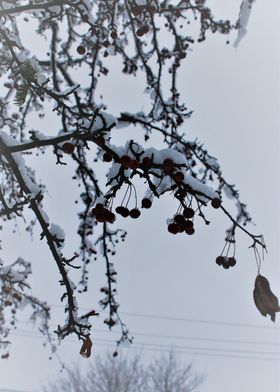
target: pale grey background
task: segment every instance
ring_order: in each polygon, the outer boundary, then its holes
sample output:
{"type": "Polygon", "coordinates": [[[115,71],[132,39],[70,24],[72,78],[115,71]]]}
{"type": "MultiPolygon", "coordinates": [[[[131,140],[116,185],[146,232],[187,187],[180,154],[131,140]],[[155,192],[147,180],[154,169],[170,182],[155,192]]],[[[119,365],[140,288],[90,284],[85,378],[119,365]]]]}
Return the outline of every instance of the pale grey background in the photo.
{"type": "MultiPolygon", "coordinates": [[[[214,260],[222,248],[227,221],[216,212],[209,211],[213,222],[208,229],[201,224],[193,238],[172,236],[167,233],[165,219],[175,212],[176,205],[167,197],[155,203],[154,208],[142,216],[137,222],[123,222],[129,233],[127,241],[119,247],[115,260],[118,276],[119,300],[123,316],[135,338],[136,344],[127,350],[134,352],[143,342],[151,346],[142,346],[143,356],[147,359],[165,345],[184,352],[181,356],[182,360],[193,361],[195,369],[207,376],[200,392],[279,391],[279,334],[280,330],[278,316],[275,325],[260,315],[254,305],[252,295],[256,270],[253,252],[247,248],[251,244],[245,236],[238,234],[237,267],[226,271],[217,267],[214,260]],[[158,335],[255,341],[255,344],[215,342],[142,336],[136,332],[158,335]],[[236,324],[227,326],[202,322],[180,321],[128,315],[124,312],[236,324]],[[222,350],[226,351],[208,351],[204,348],[222,350]],[[276,360],[252,359],[256,358],[274,358],[276,360]],[[256,344],[262,342],[273,343],[269,345],[256,344]],[[254,325],[259,327],[242,326],[238,324],[254,325]],[[248,352],[267,352],[263,355],[248,352]],[[210,354],[222,354],[226,356],[205,355],[210,354]],[[250,358],[238,358],[243,355],[250,358]]],[[[203,44],[197,45],[182,67],[181,86],[187,105],[196,112],[186,125],[186,132],[190,138],[198,137],[219,160],[228,179],[237,185],[257,225],[253,230],[265,235],[269,251],[261,271],[270,281],[274,293],[280,296],[279,273],[279,87],[279,3],[275,0],[259,1],[254,5],[246,36],[237,49],[225,43],[227,38],[216,35],[212,36],[203,44]]],[[[13,336],[13,345],[10,360],[0,363],[0,387],[36,391],[46,380],[58,376],[60,367],[57,360],[48,361],[48,350],[42,347],[40,338],[23,331],[31,328],[22,323],[13,336]]],[[[38,242],[38,230],[32,245],[20,224],[19,237],[3,231],[3,259],[11,263],[19,254],[34,263],[34,293],[54,304],[58,304],[57,273],[45,244],[38,242]]],[[[51,196],[47,203],[48,212],[52,220],[66,229],[69,255],[77,243],[74,235],[75,211],[71,204],[75,197],[67,167],[57,168],[45,157],[38,166],[39,177],[48,177],[51,196]],[[64,191],[70,206],[65,207],[64,191]]],[[[117,63],[112,73],[104,82],[103,89],[104,101],[110,100],[111,107],[123,109],[127,101],[131,101],[131,110],[137,105],[142,108],[141,78],[134,80],[119,76],[117,63]]],[[[82,299],[83,305],[97,307],[99,296],[98,289],[104,280],[104,265],[101,259],[91,269],[92,289],[82,299]]],[[[75,361],[84,369],[94,356],[87,361],[78,355],[80,343],[71,340],[60,345],[59,353],[65,364],[75,361]]],[[[94,352],[105,352],[107,343],[99,339],[105,339],[113,343],[117,334],[107,334],[101,318],[96,324],[94,352]]],[[[222,15],[237,13],[239,1],[224,2],[210,1],[222,15]]],[[[63,319],[63,309],[56,307],[54,311],[54,324],[63,319]]],[[[120,130],[120,139],[126,138],[120,130]]]]}

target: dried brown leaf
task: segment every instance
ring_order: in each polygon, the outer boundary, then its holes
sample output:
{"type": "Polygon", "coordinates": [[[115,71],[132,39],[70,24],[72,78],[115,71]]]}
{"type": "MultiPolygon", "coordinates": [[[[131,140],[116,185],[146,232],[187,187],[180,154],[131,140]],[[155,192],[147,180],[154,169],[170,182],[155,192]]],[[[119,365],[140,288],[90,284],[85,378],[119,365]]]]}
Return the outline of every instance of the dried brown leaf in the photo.
{"type": "Polygon", "coordinates": [[[278,304],[278,299],[272,292],[270,288],[270,284],[266,278],[258,274],[255,281],[255,287],[253,293],[254,301],[256,306],[262,315],[265,316],[270,315],[272,321],[275,322],[275,313],[280,311],[279,302],[278,304]]]}

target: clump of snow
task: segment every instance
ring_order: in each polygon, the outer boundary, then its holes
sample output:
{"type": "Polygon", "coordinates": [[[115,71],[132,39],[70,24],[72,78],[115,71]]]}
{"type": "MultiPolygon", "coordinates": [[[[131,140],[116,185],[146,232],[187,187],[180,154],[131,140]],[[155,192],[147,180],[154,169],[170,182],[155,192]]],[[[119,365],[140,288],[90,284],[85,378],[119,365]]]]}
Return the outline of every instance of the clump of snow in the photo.
{"type": "Polygon", "coordinates": [[[243,0],[240,7],[240,10],[238,22],[239,26],[238,30],[238,34],[236,39],[234,43],[234,47],[237,48],[237,47],[246,34],[247,30],[246,27],[247,27],[251,11],[252,5],[255,0],[243,0]]]}
{"type": "Polygon", "coordinates": [[[117,118],[110,114],[102,111],[100,111],[96,116],[91,128],[91,132],[93,133],[97,131],[100,131],[105,130],[118,122],[117,118]]]}

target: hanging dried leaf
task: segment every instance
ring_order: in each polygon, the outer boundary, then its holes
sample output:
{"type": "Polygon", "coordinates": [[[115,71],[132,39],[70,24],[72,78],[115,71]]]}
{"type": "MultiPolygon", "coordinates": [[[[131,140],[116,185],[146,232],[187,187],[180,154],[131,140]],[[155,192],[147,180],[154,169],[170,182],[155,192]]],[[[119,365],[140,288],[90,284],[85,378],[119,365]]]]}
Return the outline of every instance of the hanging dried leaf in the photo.
{"type": "Polygon", "coordinates": [[[84,358],[89,358],[91,354],[92,342],[90,338],[88,336],[84,341],[81,348],[80,353],[84,358]]]}
{"type": "Polygon", "coordinates": [[[255,281],[255,287],[253,293],[254,301],[256,306],[262,315],[265,316],[270,315],[272,321],[275,322],[275,313],[280,311],[280,309],[277,297],[272,293],[270,289],[270,285],[268,281],[264,276],[258,275],[255,281]]]}

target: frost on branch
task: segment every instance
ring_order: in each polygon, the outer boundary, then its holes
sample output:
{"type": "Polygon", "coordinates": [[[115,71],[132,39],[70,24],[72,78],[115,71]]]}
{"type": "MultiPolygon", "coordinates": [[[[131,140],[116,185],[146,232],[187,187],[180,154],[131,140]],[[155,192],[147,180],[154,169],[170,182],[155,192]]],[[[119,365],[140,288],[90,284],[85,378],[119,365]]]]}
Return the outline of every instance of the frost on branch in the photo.
{"type": "MultiPolygon", "coordinates": [[[[100,0],[55,1],[15,1],[0,2],[0,78],[1,86],[0,107],[0,215],[3,221],[20,220],[26,225],[26,230],[32,234],[35,224],[40,228],[40,239],[46,242],[50,251],[50,260],[58,269],[63,293],[60,299],[65,308],[66,321],[55,330],[60,340],[72,334],[82,341],[81,354],[88,358],[91,352],[91,338],[92,318],[99,314],[94,310],[79,316],[79,305],[76,299],[76,292],[86,292],[88,287],[88,267],[94,260],[104,260],[105,281],[101,289],[101,298],[94,300],[108,313],[104,322],[110,327],[119,326],[121,335],[117,343],[133,340],[120,316],[116,290],[117,274],[113,261],[118,244],[126,239],[126,231],[122,229],[123,219],[131,219],[135,221],[163,195],[170,195],[174,205],[174,214],[162,218],[166,221],[166,230],[172,235],[199,235],[198,220],[209,226],[209,209],[226,215],[229,221],[224,248],[215,262],[226,270],[235,266],[235,235],[238,229],[248,236],[255,255],[266,246],[262,236],[251,233],[247,227],[251,221],[246,205],[241,201],[238,190],[226,179],[216,158],[209,154],[206,147],[197,140],[189,140],[185,135],[187,120],[193,112],[181,98],[177,77],[194,48],[200,50],[193,44],[205,41],[210,33],[218,33],[228,37],[239,29],[237,41],[241,39],[247,24],[252,0],[242,0],[238,20],[216,20],[205,0],[143,0],[139,1],[127,0],[112,1],[100,0]],[[59,173],[61,166],[70,165],[67,172],[78,185],[81,193],[77,202],[79,222],[77,233],[80,239],[79,249],[67,256],[67,231],[44,205],[48,187],[47,176],[39,181],[36,171],[36,159],[44,159],[46,152],[50,153],[59,173]],[[102,92],[99,81],[107,76],[116,57],[122,64],[121,72],[130,78],[140,75],[144,76],[145,110],[120,108],[119,112],[111,114],[99,97],[102,92]],[[34,32],[39,45],[48,45],[48,50],[37,53],[30,41],[25,42],[22,32],[30,20],[36,21],[34,32]],[[118,136],[120,129],[127,134],[126,143],[119,145],[118,136]],[[106,171],[105,178],[100,178],[96,162],[101,163],[106,171]],[[53,113],[57,115],[50,130],[48,116],[53,113]],[[80,280],[74,282],[72,270],[80,271],[80,280]],[[160,138],[161,147],[152,142],[154,134],[160,138]],[[233,206],[226,208],[228,198],[233,206]],[[27,217],[31,210],[32,218],[27,217]]],[[[120,90],[118,94],[125,97],[126,91],[120,90]]],[[[260,261],[256,255],[259,271],[260,261]]]]}
{"type": "Polygon", "coordinates": [[[50,310],[48,305],[30,294],[30,287],[27,281],[29,276],[31,273],[31,265],[19,257],[15,262],[10,265],[4,266],[0,259],[0,347],[1,357],[4,359],[9,357],[9,334],[12,329],[16,328],[18,310],[20,311],[28,307],[31,311],[30,320],[35,321],[39,329],[46,337],[48,342],[52,344],[52,339],[49,328],[50,310]]]}

